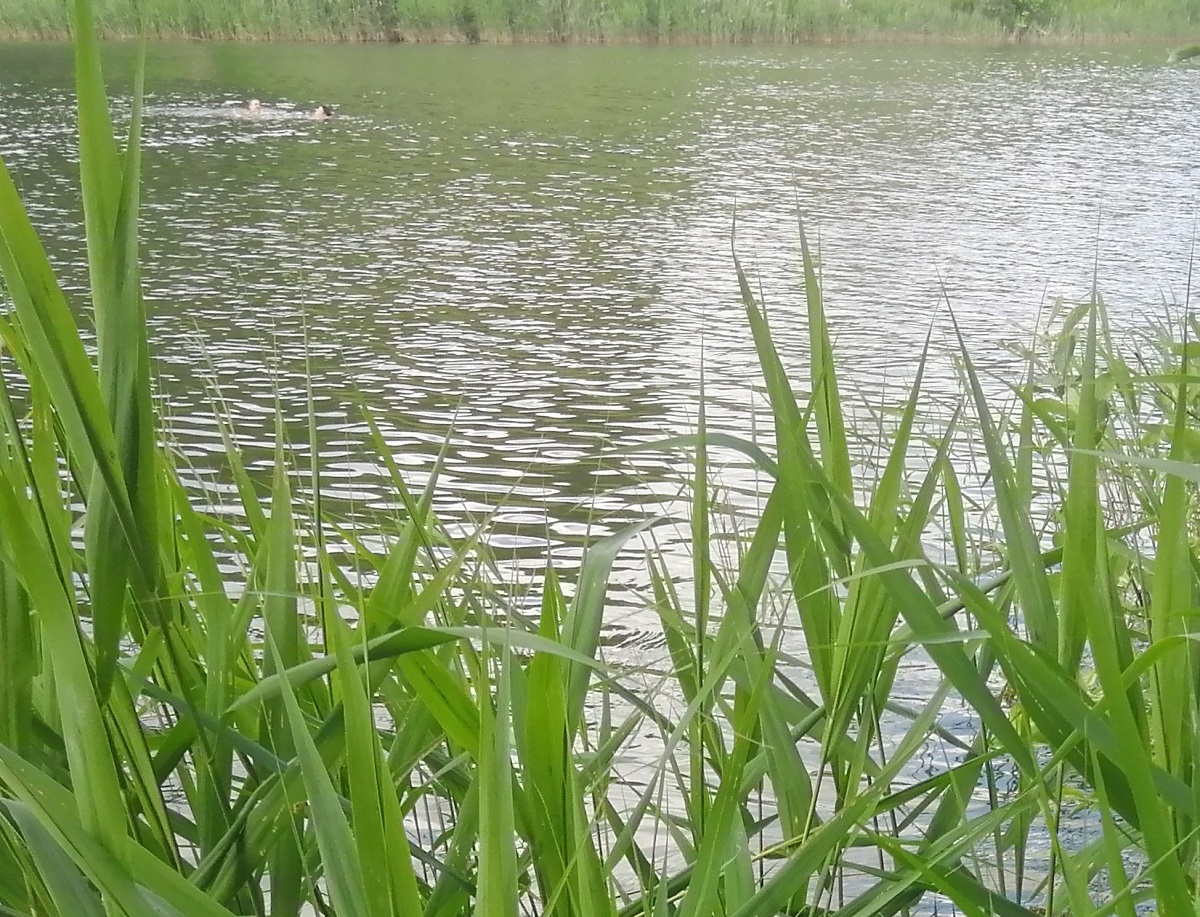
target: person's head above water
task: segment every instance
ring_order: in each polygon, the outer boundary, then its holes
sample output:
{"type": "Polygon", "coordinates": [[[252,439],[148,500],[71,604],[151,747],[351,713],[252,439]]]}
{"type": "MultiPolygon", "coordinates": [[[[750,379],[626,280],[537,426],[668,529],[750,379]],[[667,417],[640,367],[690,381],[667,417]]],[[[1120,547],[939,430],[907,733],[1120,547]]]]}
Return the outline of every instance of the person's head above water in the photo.
{"type": "Polygon", "coordinates": [[[263,104],[257,98],[253,98],[246,102],[245,109],[251,112],[257,112],[261,110],[263,104]]]}
{"type": "Polygon", "coordinates": [[[333,106],[326,104],[322,104],[308,114],[310,118],[316,120],[326,120],[334,116],[334,110],[333,106]]]}

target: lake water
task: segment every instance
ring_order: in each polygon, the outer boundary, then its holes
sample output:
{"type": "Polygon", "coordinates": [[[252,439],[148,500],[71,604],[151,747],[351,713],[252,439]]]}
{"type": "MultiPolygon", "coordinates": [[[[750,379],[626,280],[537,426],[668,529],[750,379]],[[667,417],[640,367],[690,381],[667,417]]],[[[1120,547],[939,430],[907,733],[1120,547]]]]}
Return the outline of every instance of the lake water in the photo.
{"type": "MultiPolygon", "coordinates": [[[[806,360],[796,213],[820,247],[827,302],[846,391],[863,408],[900,397],[933,322],[933,393],[949,402],[958,391],[947,321],[936,320],[943,282],[976,360],[1001,385],[1014,365],[1002,345],[1027,335],[1049,296],[1084,296],[1095,271],[1118,323],[1184,296],[1200,180],[1193,125],[1200,70],[1162,66],[1163,49],[856,45],[767,49],[178,45],[149,48],[144,217],[145,283],[153,311],[153,341],[173,436],[201,472],[218,465],[220,446],[211,411],[217,382],[251,461],[268,461],[278,398],[294,443],[307,443],[305,373],[311,376],[331,504],[351,519],[394,508],[395,497],[369,452],[359,404],[369,405],[401,465],[419,486],[448,434],[451,442],[437,508],[444,519],[469,526],[491,518],[492,544],[518,566],[541,567],[547,542],[565,569],[575,564],[584,540],[655,511],[683,520],[677,497],[687,472],[678,455],[615,456],[614,449],[691,429],[704,362],[713,427],[748,433],[763,405],[730,254],[736,213],[737,249],[760,283],[787,358],[802,379],[806,360]],[[239,119],[230,104],[254,96],[270,104],[270,117],[239,119]],[[339,109],[332,122],[306,121],[299,112],[326,101],[339,109]]],[[[72,287],[82,285],[81,230],[74,171],[70,48],[55,45],[0,45],[0,146],[72,287]]],[[[107,73],[126,109],[133,48],[110,48],[107,73]]],[[[637,597],[621,595],[637,628],[645,625],[637,597]]],[[[733,488],[752,490],[750,476],[732,469],[733,488]]]]}
{"type": "MultiPolygon", "coordinates": [[[[712,426],[746,435],[767,420],[731,258],[731,237],[766,298],[784,355],[801,379],[807,366],[796,213],[821,249],[824,286],[845,392],[860,414],[901,396],[932,326],[931,397],[951,404],[958,392],[943,284],[975,359],[995,387],[1012,380],[1015,362],[1004,346],[1028,336],[1049,298],[1085,296],[1095,275],[1118,326],[1185,297],[1200,175],[1194,132],[1200,70],[1163,67],[1163,49],[857,45],[762,49],[158,45],[148,49],[144,245],[154,349],[171,432],[219,512],[229,495],[218,477],[221,447],[211,410],[218,387],[251,463],[269,462],[278,403],[293,444],[308,443],[306,376],[310,379],[332,510],[352,522],[396,510],[396,497],[370,450],[360,405],[368,405],[413,484],[423,484],[446,437],[450,442],[436,507],[442,518],[464,529],[490,518],[491,539],[517,586],[552,554],[568,577],[587,539],[656,513],[669,518],[657,540],[682,565],[687,463],[677,454],[616,455],[620,448],[691,430],[703,363],[712,426]],[[255,96],[270,104],[270,117],[239,119],[232,104],[255,96]],[[301,117],[319,102],[337,106],[337,118],[322,124],[301,117]]],[[[74,169],[70,50],[60,45],[0,45],[0,146],[71,289],[82,289],[81,225],[74,169]]],[[[629,661],[661,657],[636,549],[617,570],[608,638],[629,661]]],[[[133,50],[113,47],[107,65],[124,108],[133,50]]],[[[723,471],[738,504],[752,500],[755,477],[734,462],[723,471]]],[[[921,695],[920,663],[901,676],[897,697],[921,695]]],[[[971,719],[948,710],[948,728],[969,734],[971,719]]]]}
{"type": "MultiPolygon", "coordinates": [[[[1003,346],[1028,335],[1049,297],[1085,295],[1095,274],[1119,324],[1185,296],[1200,174],[1193,133],[1200,70],[1162,66],[1162,49],[856,45],[764,49],[326,46],[155,44],[148,51],[144,227],[145,283],[153,314],[152,339],[173,438],[199,471],[219,511],[230,491],[209,473],[222,452],[212,410],[218,387],[251,463],[269,462],[278,402],[292,443],[308,443],[306,373],[312,385],[329,505],[352,521],[396,509],[396,496],[371,451],[360,405],[368,405],[412,484],[422,485],[446,437],[451,440],[436,507],[443,519],[467,528],[490,519],[491,545],[512,563],[514,584],[551,554],[568,575],[587,540],[654,513],[684,523],[687,465],[678,454],[614,455],[619,448],[692,429],[704,363],[711,425],[746,435],[767,420],[730,254],[736,215],[736,248],[762,288],[785,356],[803,380],[806,352],[796,213],[821,251],[825,292],[846,394],[862,413],[901,396],[932,324],[932,396],[950,403],[960,389],[951,358],[956,349],[941,304],[943,283],[974,356],[996,386],[1009,381],[1014,362],[1003,346]],[[239,118],[233,104],[255,96],[270,106],[265,118],[239,118]],[[324,101],[338,107],[334,121],[310,122],[301,113],[324,101]]],[[[0,145],[71,288],[82,288],[82,234],[74,169],[70,48],[57,45],[0,45],[0,85],[6,86],[0,145]]],[[[613,640],[649,638],[657,628],[638,594],[640,554],[617,572],[613,640]]],[[[117,45],[106,61],[118,108],[126,106],[134,49],[117,45]]],[[[734,492],[753,492],[754,476],[733,464],[724,475],[734,492]]],[[[668,552],[684,537],[667,525],[658,535],[668,552]]]]}

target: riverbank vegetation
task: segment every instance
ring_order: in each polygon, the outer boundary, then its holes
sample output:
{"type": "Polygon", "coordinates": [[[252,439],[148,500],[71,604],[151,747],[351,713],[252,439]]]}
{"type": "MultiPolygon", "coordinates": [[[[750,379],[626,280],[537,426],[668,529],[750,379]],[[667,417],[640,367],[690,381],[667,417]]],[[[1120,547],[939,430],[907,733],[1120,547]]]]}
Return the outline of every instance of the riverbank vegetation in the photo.
{"type": "MultiPolygon", "coordinates": [[[[100,34],[116,38],[147,35],[165,38],[408,41],[497,41],[790,42],[823,40],[944,38],[1050,40],[1115,40],[1126,38],[1194,40],[1200,32],[1200,0],[893,0],[533,0],[227,0],[217,3],[194,0],[103,0],[96,5],[100,34]]],[[[67,6],[58,0],[8,0],[0,6],[0,36],[19,38],[65,38],[70,34],[67,6]]]]}
{"type": "Polygon", "coordinates": [[[887,915],[957,908],[967,914],[1192,915],[1200,884],[1196,499],[1197,329],[1183,308],[1121,345],[1098,298],[1064,310],[1028,347],[1026,374],[999,398],[962,352],[962,398],[949,417],[928,407],[920,370],[870,468],[855,462],[817,272],[805,247],[810,395],[786,375],[754,287],[738,272],[774,423],[764,442],[709,433],[702,409],[693,435],[659,444],[686,453],[690,479],[690,563],[684,570],[643,543],[646,611],[659,619],[669,658],[663,666],[632,670],[607,664],[601,647],[611,562],[653,531],[654,519],[593,543],[570,583],[548,563],[519,608],[493,585],[485,533],[451,533],[430,512],[438,476],[411,490],[379,435],[362,444],[393,472],[398,519],[371,531],[348,529],[323,513],[319,471],[297,473],[299,447],[280,439],[267,481],[250,475],[226,429],[227,472],[242,502],[238,523],[208,513],[186,487],[187,469],[159,433],[138,268],[139,105],[123,147],[113,136],[85,0],[76,0],[80,161],[96,350],[87,348],[7,170],[0,169],[0,268],[5,282],[0,447],[0,913],[7,915],[213,915],[620,915],[887,915]],[[756,464],[767,485],[751,524],[716,499],[716,450],[734,450],[756,464]],[[897,698],[898,674],[915,662],[931,672],[920,695],[897,698]]]}

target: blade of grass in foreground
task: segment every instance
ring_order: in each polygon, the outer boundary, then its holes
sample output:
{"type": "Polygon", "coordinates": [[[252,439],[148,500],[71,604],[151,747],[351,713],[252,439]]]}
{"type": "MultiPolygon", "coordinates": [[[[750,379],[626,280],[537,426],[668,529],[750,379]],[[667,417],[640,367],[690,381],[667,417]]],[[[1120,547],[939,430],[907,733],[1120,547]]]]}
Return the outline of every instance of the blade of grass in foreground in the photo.
{"type": "Polygon", "coordinates": [[[141,64],[136,81],[127,154],[121,164],[109,114],[89,0],[75,0],[72,7],[76,40],[76,85],[79,107],[79,153],[91,289],[97,334],[97,378],[108,416],[112,424],[119,472],[132,501],[134,529],[126,531],[120,519],[119,494],[111,493],[102,468],[97,470],[92,484],[84,533],[96,659],[97,688],[101,699],[106,699],[116,667],[118,645],[123,634],[128,579],[134,553],[142,558],[143,586],[154,588],[153,553],[145,551],[155,518],[152,468],[157,445],[152,416],[145,324],[138,266],[137,224],[140,172],[141,64]]]}
{"type": "Polygon", "coordinates": [[[849,798],[839,810],[816,829],[759,888],[752,898],[732,912],[731,917],[774,917],[784,909],[799,889],[807,885],[838,852],[851,844],[865,822],[869,821],[872,808],[884,795],[902,767],[927,738],[934,719],[939,713],[949,691],[949,683],[944,681],[909,727],[890,760],[879,772],[877,780],[849,798]]]}
{"type": "MultiPolygon", "coordinates": [[[[354,838],[324,763],[311,735],[292,688],[285,679],[281,681],[284,711],[296,750],[311,812],[312,823],[331,900],[338,914],[370,915],[374,912],[368,905],[362,870],[354,838]]],[[[278,655],[273,639],[269,651],[278,655]]],[[[389,908],[378,912],[386,914],[389,908]]]]}
{"type": "MultiPolygon", "coordinates": [[[[627,527],[590,545],[585,553],[574,598],[564,621],[562,642],[570,649],[589,660],[595,658],[602,623],[609,572],[617,555],[629,540],[652,526],[657,520],[651,519],[627,527]]],[[[572,662],[567,668],[566,677],[568,686],[567,703],[568,726],[573,734],[579,727],[591,674],[591,666],[572,662]]]]}
{"type": "Polygon", "coordinates": [[[481,687],[479,726],[479,752],[476,778],[480,785],[479,876],[475,913],[482,917],[516,917],[518,910],[518,874],[513,803],[510,730],[510,701],[508,668],[511,663],[510,651],[503,645],[495,664],[496,705],[481,687]]]}
{"type": "Polygon", "coordinates": [[[989,468],[996,495],[995,502],[1001,520],[1005,541],[1005,548],[1020,599],[1026,625],[1035,644],[1058,650],[1058,617],[1045,570],[1039,561],[1040,551],[1027,511],[1030,499],[1015,486],[1013,471],[992,418],[992,411],[977,374],[960,329],[951,312],[970,393],[974,401],[980,432],[989,461],[989,468]]]}
{"type": "Polygon", "coordinates": [[[421,912],[421,904],[399,804],[375,726],[368,692],[354,660],[349,627],[337,616],[329,619],[330,638],[337,661],[338,682],[346,719],[346,754],[347,776],[354,823],[353,838],[362,872],[364,895],[368,898],[369,917],[400,917],[421,912]]]}
{"type": "MultiPolygon", "coordinates": [[[[523,733],[516,745],[523,762],[523,788],[529,801],[531,853],[548,915],[586,915],[611,913],[598,856],[589,833],[573,751],[575,736],[568,727],[566,662],[557,655],[539,651],[529,662],[524,673],[527,681],[523,733]]],[[[565,601],[552,567],[547,566],[538,636],[549,642],[558,642],[565,601]]]]}
{"type": "MultiPolygon", "coordinates": [[[[255,570],[263,592],[261,612],[269,648],[263,670],[268,677],[293,669],[302,661],[302,638],[297,612],[297,589],[295,539],[287,464],[284,457],[282,420],[277,414],[274,477],[270,515],[255,570]]],[[[292,917],[299,914],[303,901],[305,871],[301,841],[302,821],[298,816],[286,813],[271,843],[270,862],[272,917],[292,917]]],[[[296,753],[296,730],[290,723],[289,699],[296,702],[286,679],[279,679],[280,697],[266,702],[263,714],[263,730],[277,755],[286,761],[296,753]]]]}
{"type": "Polygon", "coordinates": [[[830,551],[818,532],[832,517],[827,494],[814,487],[804,468],[817,462],[809,444],[803,418],[771,336],[770,330],[735,253],[734,264],[774,417],[777,443],[778,479],[783,506],[784,540],[792,586],[815,676],[824,700],[832,697],[832,653],[840,619],[840,610],[830,583],[830,556],[834,566],[848,573],[842,545],[830,551]]]}
{"type": "MultiPolygon", "coordinates": [[[[27,596],[16,573],[6,566],[0,566],[0,743],[25,754],[33,723],[33,691],[37,657],[34,623],[27,596]]],[[[3,412],[3,430],[0,448],[0,476],[14,481],[31,478],[21,461],[23,454],[21,433],[4,379],[0,375],[0,408],[3,412]]]]}
{"type": "Polygon", "coordinates": [[[808,314],[810,353],[810,373],[822,462],[832,482],[845,494],[852,494],[852,473],[839,388],[837,382],[834,357],[815,260],[811,252],[802,220],[797,219],[803,265],[804,284],[808,314]]]}
{"type": "MultiPolygon", "coordinates": [[[[694,644],[690,651],[696,665],[696,677],[702,679],[707,670],[706,650],[710,641],[709,624],[713,572],[711,554],[707,430],[703,343],[702,342],[698,408],[690,522],[693,590],[694,644]]],[[[703,698],[701,708],[693,719],[689,739],[689,778],[685,790],[690,811],[689,824],[694,844],[702,848],[704,838],[709,834],[707,820],[712,802],[705,777],[705,744],[711,733],[709,714],[712,704],[711,698],[703,698]]]]}
{"type": "Polygon", "coordinates": [[[1096,412],[1096,307],[1094,303],[1088,315],[1083,371],[1079,382],[1072,451],[1069,457],[1068,490],[1065,512],[1058,658],[1061,664],[1072,674],[1078,669],[1087,635],[1086,607],[1098,602],[1095,562],[1100,531],[1097,461],[1093,452],[1097,445],[1096,412]]]}
{"type": "MultiPolygon", "coordinates": [[[[840,736],[848,731],[853,718],[873,691],[873,687],[886,669],[883,662],[887,641],[899,615],[899,609],[889,596],[877,577],[859,577],[850,585],[845,612],[840,621],[832,659],[832,694],[827,702],[829,735],[840,736]]],[[[909,443],[915,423],[928,351],[928,338],[882,475],[875,488],[868,511],[868,521],[884,543],[890,543],[901,525],[900,507],[909,443]]],[[[916,511],[929,500],[913,504],[908,522],[918,524],[912,539],[917,539],[924,527],[924,517],[916,511]]],[[[861,552],[853,568],[860,575],[869,565],[861,552]]],[[[948,443],[945,439],[939,450],[935,468],[943,462],[948,443]]],[[[896,550],[902,555],[907,554],[911,546],[900,543],[896,550]]],[[[850,782],[857,781],[858,774],[851,771],[850,782]]],[[[931,477],[926,484],[931,492],[933,481],[931,477]]]]}
{"type": "MultiPolygon", "coordinates": [[[[739,691],[735,702],[731,725],[736,737],[731,754],[722,764],[721,779],[695,860],[695,872],[679,908],[679,917],[707,917],[725,910],[719,906],[719,896],[723,884],[726,892],[725,908],[735,908],[752,898],[745,888],[740,895],[730,893],[736,886],[737,856],[744,848],[745,835],[740,830],[740,811],[743,803],[742,776],[754,744],[763,703],[768,693],[773,660],[768,657],[767,664],[760,669],[749,692],[739,691]]],[[[757,649],[748,633],[743,637],[743,652],[756,655],[757,649]]]]}
{"type": "MultiPolygon", "coordinates": [[[[928,653],[958,691],[968,702],[1023,770],[1037,772],[1032,752],[1014,729],[1003,709],[961,646],[938,639],[954,635],[956,628],[942,617],[931,600],[917,585],[905,570],[899,568],[896,557],[874,532],[869,523],[848,500],[833,491],[831,484],[825,483],[842,510],[849,529],[862,546],[865,554],[899,607],[917,639],[923,642],[928,653]]],[[[819,468],[812,471],[820,477],[819,468]]]]}
{"type": "Polygon", "coordinates": [[[51,562],[51,555],[25,516],[27,505],[16,496],[9,481],[0,477],[0,556],[10,571],[16,574],[29,597],[54,664],[54,681],[67,758],[83,825],[112,854],[119,857],[126,837],[127,820],[112,750],[93,686],[82,637],[78,628],[71,600],[51,562]]]}
{"type": "Polygon", "coordinates": [[[140,845],[127,839],[116,852],[102,846],[78,820],[74,811],[76,807],[71,793],[6,748],[0,747],[0,780],[17,794],[21,801],[62,848],[105,896],[131,917],[163,917],[164,913],[181,917],[233,917],[230,913],[140,845]],[[152,892],[161,901],[160,905],[152,904],[137,886],[152,892]],[[138,875],[138,883],[131,878],[138,875]]]}
{"type": "Polygon", "coordinates": [[[101,899],[87,882],[82,873],[28,807],[18,802],[10,801],[4,803],[11,817],[20,827],[24,839],[59,913],[73,917],[106,917],[101,899]]]}
{"type": "MultiPolygon", "coordinates": [[[[1148,623],[1151,640],[1157,644],[1184,633],[1196,637],[1195,611],[1197,590],[1195,559],[1188,522],[1191,500],[1182,477],[1167,473],[1164,486],[1153,567],[1153,584],[1148,623]]],[[[1168,772],[1196,782],[1195,792],[1200,795],[1200,783],[1193,772],[1196,719],[1196,653],[1194,649],[1168,654],[1156,664],[1150,678],[1150,735],[1153,761],[1168,772]]],[[[1187,456],[1185,432],[1190,425],[1187,378],[1189,350],[1184,346],[1181,357],[1181,380],[1176,391],[1169,462],[1185,465],[1187,456]]],[[[1191,823],[1200,818],[1200,811],[1190,820],[1177,817],[1172,824],[1175,842],[1184,842],[1191,823]]]]}

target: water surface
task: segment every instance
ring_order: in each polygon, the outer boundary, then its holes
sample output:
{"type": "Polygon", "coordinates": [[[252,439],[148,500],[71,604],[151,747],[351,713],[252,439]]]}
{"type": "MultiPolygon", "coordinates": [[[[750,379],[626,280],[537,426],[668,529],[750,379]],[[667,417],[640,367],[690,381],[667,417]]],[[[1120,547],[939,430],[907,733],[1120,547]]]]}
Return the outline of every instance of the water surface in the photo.
{"type": "MultiPolygon", "coordinates": [[[[293,444],[306,445],[309,378],[331,507],[352,520],[395,511],[396,497],[368,447],[361,405],[373,411],[396,459],[419,487],[450,437],[436,510],[465,529],[490,518],[493,546],[520,569],[540,568],[547,548],[568,571],[587,539],[659,511],[680,523],[687,466],[678,455],[619,456],[619,448],[691,429],[703,362],[712,425],[747,435],[766,419],[731,259],[731,240],[760,283],[787,358],[801,379],[807,365],[795,222],[799,211],[822,257],[822,273],[847,396],[864,408],[899,398],[932,326],[932,395],[950,402],[959,390],[941,295],[947,293],[975,357],[997,386],[1011,377],[1013,362],[1002,346],[1029,334],[1048,296],[1083,296],[1095,276],[1120,324],[1185,294],[1199,174],[1192,131],[1200,71],[1160,66],[1161,50],[849,45],[764,49],[177,45],[149,48],[145,173],[145,282],[153,310],[152,337],[172,436],[206,481],[218,510],[229,492],[205,471],[219,467],[220,443],[211,408],[220,394],[252,462],[269,462],[277,404],[293,444]],[[272,117],[239,119],[231,104],[254,96],[270,104],[272,117]],[[339,110],[331,123],[308,122],[301,112],[325,101],[339,110]]],[[[55,44],[0,47],[0,84],[7,86],[0,144],[72,289],[82,286],[69,49],[55,44]]],[[[651,636],[635,551],[619,573],[613,627],[651,636]]],[[[127,92],[133,49],[112,47],[108,74],[127,92]]],[[[742,493],[754,490],[754,475],[734,465],[725,479],[742,493]]],[[[668,525],[659,537],[670,552],[678,534],[668,525]]]]}

